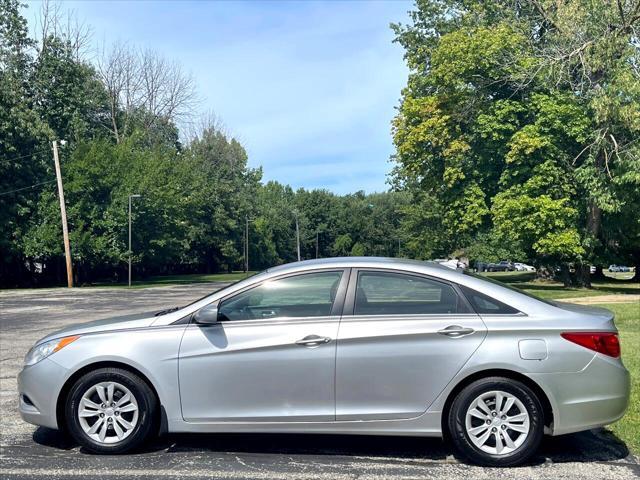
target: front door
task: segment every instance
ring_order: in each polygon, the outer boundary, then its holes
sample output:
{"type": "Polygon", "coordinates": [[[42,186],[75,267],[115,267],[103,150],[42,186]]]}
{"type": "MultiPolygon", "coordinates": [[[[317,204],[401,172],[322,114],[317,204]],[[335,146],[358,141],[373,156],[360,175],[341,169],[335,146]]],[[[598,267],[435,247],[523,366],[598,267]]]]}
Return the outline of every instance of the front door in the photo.
{"type": "Polygon", "coordinates": [[[190,325],[186,328],[180,349],[179,368],[179,379],[183,418],[190,422],[252,421],[259,422],[308,421],[333,421],[335,417],[335,365],[336,341],[342,303],[335,300],[344,294],[348,275],[342,270],[329,270],[289,276],[272,279],[222,300],[219,305],[219,323],[210,326],[190,325]]]}
{"type": "Polygon", "coordinates": [[[454,286],[448,283],[418,275],[376,270],[353,271],[338,337],[336,372],[336,420],[402,419],[416,417],[425,411],[480,345],[487,331],[483,321],[470,308],[454,286]]]}

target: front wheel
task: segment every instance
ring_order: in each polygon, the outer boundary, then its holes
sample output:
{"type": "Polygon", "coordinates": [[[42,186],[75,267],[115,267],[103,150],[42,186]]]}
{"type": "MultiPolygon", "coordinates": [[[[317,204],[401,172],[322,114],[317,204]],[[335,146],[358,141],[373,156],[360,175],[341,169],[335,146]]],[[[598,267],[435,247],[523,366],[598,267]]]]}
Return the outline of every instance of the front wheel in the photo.
{"type": "Polygon", "coordinates": [[[528,460],[538,449],[544,430],[544,419],[542,406],[539,399],[531,389],[521,382],[501,377],[492,377],[478,380],[465,387],[455,398],[449,411],[448,426],[451,439],[459,451],[470,460],[481,465],[505,467],[519,465],[528,460]]]}
{"type": "Polygon", "coordinates": [[[144,380],[129,371],[116,368],[101,368],[83,375],[72,387],[67,398],[65,413],[68,430],[72,437],[82,446],[95,453],[122,453],[137,448],[153,432],[156,421],[157,401],[154,394],[144,380]]]}

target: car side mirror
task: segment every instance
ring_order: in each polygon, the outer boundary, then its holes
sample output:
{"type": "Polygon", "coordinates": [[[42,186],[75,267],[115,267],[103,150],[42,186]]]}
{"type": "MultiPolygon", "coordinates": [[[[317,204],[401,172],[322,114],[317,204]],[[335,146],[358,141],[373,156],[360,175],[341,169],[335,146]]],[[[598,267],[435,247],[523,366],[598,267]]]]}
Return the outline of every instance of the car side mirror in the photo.
{"type": "Polygon", "coordinates": [[[211,304],[204,307],[197,311],[194,315],[194,319],[195,323],[205,325],[209,325],[218,323],[218,309],[216,305],[211,305],[211,304]]]}

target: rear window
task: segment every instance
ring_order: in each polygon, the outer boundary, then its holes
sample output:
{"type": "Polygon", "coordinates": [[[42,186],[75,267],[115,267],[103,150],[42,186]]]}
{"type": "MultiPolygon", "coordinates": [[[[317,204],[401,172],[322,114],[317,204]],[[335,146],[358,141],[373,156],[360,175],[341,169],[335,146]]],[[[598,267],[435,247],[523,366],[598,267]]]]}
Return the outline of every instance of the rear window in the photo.
{"type": "Polygon", "coordinates": [[[479,314],[516,314],[520,313],[518,310],[495,299],[463,285],[459,286],[475,310],[479,314]]]}
{"type": "Polygon", "coordinates": [[[555,302],[542,298],[527,291],[522,289],[517,288],[513,286],[490,277],[482,275],[465,270],[463,274],[488,282],[495,284],[507,289],[518,293],[528,297],[553,306],[557,306],[555,302]]]}

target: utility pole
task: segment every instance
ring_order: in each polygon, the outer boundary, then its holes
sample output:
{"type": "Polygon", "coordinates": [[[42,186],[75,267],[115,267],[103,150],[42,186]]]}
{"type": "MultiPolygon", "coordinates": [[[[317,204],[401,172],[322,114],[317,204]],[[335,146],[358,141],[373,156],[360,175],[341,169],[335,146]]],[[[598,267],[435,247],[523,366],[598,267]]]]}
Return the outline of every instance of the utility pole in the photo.
{"type": "Polygon", "coordinates": [[[247,214],[245,217],[244,246],[243,254],[244,260],[244,271],[249,273],[249,223],[254,222],[255,219],[250,220],[247,214]]]}
{"type": "MultiPolygon", "coordinates": [[[[68,231],[67,219],[62,180],[61,171],[58,154],[58,147],[57,140],[52,141],[55,168],[60,205],[63,234],[63,238],[65,253],[67,277],[68,288],[73,288],[73,277],[69,238],[68,231]]],[[[62,140],[60,145],[64,145],[67,141],[62,140]]]]}
{"type": "Polygon", "coordinates": [[[316,231],[316,245],[315,258],[317,259],[319,255],[319,233],[320,232],[316,231]]]}
{"type": "Polygon", "coordinates": [[[298,213],[294,212],[295,217],[296,229],[296,237],[297,257],[297,261],[301,261],[300,248],[300,239],[299,230],[298,213]]]}
{"type": "Polygon", "coordinates": [[[138,198],[142,196],[138,194],[132,194],[128,196],[128,216],[129,220],[128,241],[128,286],[131,287],[132,281],[132,198],[138,198]]]}

